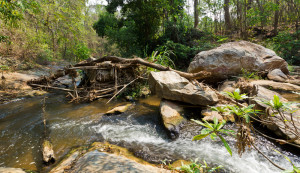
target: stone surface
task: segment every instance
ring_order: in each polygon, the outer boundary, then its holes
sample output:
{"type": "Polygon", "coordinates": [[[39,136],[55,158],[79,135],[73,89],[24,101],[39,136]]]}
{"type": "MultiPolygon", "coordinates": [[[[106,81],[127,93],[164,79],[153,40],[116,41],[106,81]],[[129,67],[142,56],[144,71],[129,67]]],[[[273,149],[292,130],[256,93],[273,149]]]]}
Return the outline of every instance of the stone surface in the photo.
{"type": "Polygon", "coordinates": [[[149,84],[151,92],[162,98],[189,103],[195,105],[201,105],[203,106],[215,104],[218,100],[218,98],[215,92],[211,89],[207,87],[203,86],[204,87],[196,86],[194,85],[185,78],[181,77],[180,75],[175,72],[171,71],[162,71],[160,72],[151,72],[149,76],[149,84]]]}
{"type": "Polygon", "coordinates": [[[28,86],[26,82],[33,79],[37,78],[39,76],[33,75],[20,73],[16,72],[11,72],[13,73],[4,73],[5,79],[6,80],[4,80],[0,78],[0,104],[3,103],[11,101],[18,98],[27,97],[31,97],[43,95],[48,93],[44,91],[34,90],[29,86],[28,86]]]}
{"type": "Polygon", "coordinates": [[[208,121],[209,122],[213,122],[214,118],[217,118],[220,123],[223,119],[222,115],[220,115],[217,111],[213,111],[208,108],[208,109],[203,110],[202,109],[201,114],[205,117],[201,119],[208,121]]]}
{"type": "Polygon", "coordinates": [[[133,105],[129,103],[129,104],[124,105],[120,106],[118,106],[110,110],[105,113],[106,115],[117,114],[122,113],[128,110],[130,106],[131,106],[133,105]]]}
{"type": "Polygon", "coordinates": [[[270,71],[267,76],[268,78],[268,79],[279,82],[284,82],[289,78],[279,69],[275,69],[271,71],[270,71]]]}
{"type": "Polygon", "coordinates": [[[262,87],[268,88],[272,90],[276,90],[289,91],[296,91],[296,92],[300,91],[300,86],[295,85],[288,83],[277,82],[268,80],[258,80],[256,81],[252,81],[251,84],[254,84],[260,86],[264,86],[262,87]]]}
{"type": "Polygon", "coordinates": [[[234,81],[226,81],[219,87],[219,91],[224,92],[231,92],[231,93],[237,88],[234,88],[234,85],[237,83],[234,81]]]}
{"type": "Polygon", "coordinates": [[[63,173],[65,169],[70,169],[72,164],[76,159],[79,155],[79,152],[77,151],[73,153],[68,157],[68,158],[64,160],[57,166],[50,171],[50,173],[63,173]]]}
{"type": "Polygon", "coordinates": [[[26,173],[26,172],[19,168],[12,168],[0,167],[0,173],[26,173]]]}
{"type": "Polygon", "coordinates": [[[288,79],[286,82],[296,85],[300,86],[300,79],[288,79]]]}
{"type": "Polygon", "coordinates": [[[221,46],[211,50],[198,53],[190,64],[188,68],[188,72],[193,73],[201,71],[205,71],[212,72],[212,76],[208,80],[214,81],[223,79],[241,74],[241,69],[244,69],[248,71],[263,71],[275,69],[280,69],[286,74],[290,73],[287,68],[288,64],[273,51],[264,47],[250,42],[244,41],[238,41],[236,42],[231,42],[223,44],[221,46]]]}
{"type": "Polygon", "coordinates": [[[95,173],[114,173],[118,172],[135,173],[139,172],[148,173],[161,173],[170,172],[170,171],[162,169],[148,165],[144,165],[136,162],[127,158],[122,156],[118,156],[114,154],[110,154],[101,152],[95,150],[87,153],[82,157],[78,159],[76,163],[69,172],[72,173],[82,172],[95,173]]]}
{"type": "MultiPolygon", "coordinates": [[[[266,125],[268,129],[272,130],[275,134],[284,138],[287,137],[290,139],[292,139],[296,136],[284,128],[284,122],[279,120],[277,119],[280,119],[280,115],[276,114],[275,116],[270,116],[272,115],[272,111],[270,111],[269,106],[266,105],[261,102],[264,101],[269,101],[273,99],[275,95],[279,96],[280,100],[280,101],[284,102],[288,101],[279,94],[273,91],[267,89],[261,86],[258,86],[257,93],[257,95],[253,97],[253,100],[256,104],[258,109],[262,110],[266,109],[266,115],[262,116],[260,116],[264,119],[268,120],[269,117],[272,121],[272,123],[267,123],[266,125]]],[[[298,112],[293,113],[293,119],[298,131],[300,131],[300,110],[296,111],[298,112]]],[[[290,120],[291,120],[289,113],[285,112],[284,117],[287,121],[285,122],[289,127],[289,129],[295,129],[292,124],[290,120]]],[[[297,140],[293,143],[300,144],[300,139],[297,140]]]]}
{"type": "Polygon", "coordinates": [[[47,163],[53,161],[51,162],[55,161],[54,153],[52,145],[50,142],[51,141],[45,140],[44,139],[42,147],[43,161],[47,163]]]}
{"type": "Polygon", "coordinates": [[[170,101],[164,100],[162,100],[160,106],[160,113],[162,117],[163,123],[165,127],[170,133],[171,138],[174,139],[179,136],[180,126],[181,124],[187,120],[182,116],[183,112],[183,108],[179,106],[175,103],[170,101]]]}

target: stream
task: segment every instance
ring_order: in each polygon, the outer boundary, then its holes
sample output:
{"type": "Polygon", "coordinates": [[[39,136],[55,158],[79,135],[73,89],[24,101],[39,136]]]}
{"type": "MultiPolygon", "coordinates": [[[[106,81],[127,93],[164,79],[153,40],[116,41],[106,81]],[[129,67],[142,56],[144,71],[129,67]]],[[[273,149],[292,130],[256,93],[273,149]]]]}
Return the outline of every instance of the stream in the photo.
{"type": "MultiPolygon", "coordinates": [[[[192,137],[198,134],[202,127],[196,125],[192,122],[186,123],[182,128],[179,138],[175,140],[170,140],[162,125],[158,107],[160,100],[152,96],[134,103],[134,107],[128,111],[119,115],[107,116],[102,114],[113,107],[126,103],[121,101],[115,101],[109,104],[105,104],[107,100],[104,99],[84,104],[71,104],[67,102],[64,95],[50,94],[46,102],[46,113],[48,129],[47,135],[50,139],[53,145],[57,161],[63,158],[72,148],[90,144],[95,141],[106,141],[127,148],[137,156],[154,163],[159,163],[163,160],[176,160],[180,159],[189,160],[202,159],[211,164],[224,166],[225,172],[246,173],[272,173],[281,171],[272,165],[257,152],[255,150],[247,151],[240,157],[234,147],[234,140],[230,138],[226,138],[233,151],[232,158],[220,141],[212,141],[208,138],[200,141],[191,141],[192,137]]],[[[33,98],[20,100],[5,104],[0,105],[0,167],[16,167],[44,172],[42,161],[41,148],[41,143],[45,136],[43,129],[42,116],[42,97],[33,98]]],[[[299,150],[293,153],[284,149],[263,137],[258,136],[257,147],[275,162],[285,168],[291,168],[289,162],[281,155],[271,150],[274,149],[278,150],[283,154],[289,157],[296,166],[300,166],[300,155],[299,150]]],[[[229,128],[234,128],[231,123],[225,126],[229,128]]],[[[295,101],[300,101],[299,96],[295,101]]]]}

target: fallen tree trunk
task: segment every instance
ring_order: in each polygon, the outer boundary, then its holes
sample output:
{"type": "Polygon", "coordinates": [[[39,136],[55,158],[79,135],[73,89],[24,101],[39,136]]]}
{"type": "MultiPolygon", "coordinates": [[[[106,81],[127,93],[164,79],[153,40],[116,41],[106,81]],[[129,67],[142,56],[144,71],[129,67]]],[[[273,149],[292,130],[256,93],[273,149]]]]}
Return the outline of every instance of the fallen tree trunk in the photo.
{"type": "Polygon", "coordinates": [[[115,56],[105,56],[105,57],[92,61],[88,63],[76,64],[79,66],[87,66],[91,65],[95,63],[100,63],[106,61],[110,61],[113,63],[120,63],[124,64],[128,63],[132,65],[138,64],[153,68],[162,71],[173,71],[179,74],[179,75],[188,79],[202,79],[211,75],[211,74],[212,73],[203,71],[196,73],[189,73],[176,70],[172,69],[173,68],[163,66],[159,64],[154,64],[156,63],[149,62],[141,58],[135,57],[137,58],[129,59],[123,58],[115,56]]]}
{"type": "Polygon", "coordinates": [[[141,58],[138,58],[128,59],[115,56],[105,56],[105,57],[97,59],[93,61],[87,62],[81,62],[72,66],[65,67],[63,70],[59,70],[54,74],[48,77],[46,76],[33,80],[29,81],[27,85],[36,84],[48,84],[57,79],[66,75],[68,75],[72,73],[77,69],[100,69],[104,67],[100,66],[96,66],[95,64],[100,63],[107,61],[111,61],[113,63],[118,63],[115,67],[122,68],[126,68],[131,66],[142,65],[162,71],[173,71],[177,73],[181,76],[191,80],[194,79],[202,79],[207,77],[211,75],[211,74],[212,73],[203,71],[196,73],[189,73],[176,70],[173,69],[169,67],[162,66],[162,65],[149,62],[141,58]]]}

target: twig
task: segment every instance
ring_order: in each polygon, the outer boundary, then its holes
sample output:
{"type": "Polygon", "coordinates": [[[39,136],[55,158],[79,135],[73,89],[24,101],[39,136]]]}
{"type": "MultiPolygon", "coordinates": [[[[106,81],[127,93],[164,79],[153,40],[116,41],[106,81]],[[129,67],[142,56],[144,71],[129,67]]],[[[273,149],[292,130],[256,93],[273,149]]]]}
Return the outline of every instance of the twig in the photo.
{"type": "Polygon", "coordinates": [[[139,77],[135,79],[128,83],[129,84],[124,85],[124,87],[115,94],[114,95],[106,104],[107,104],[120,93],[128,86],[138,79],[141,77],[139,77]]]}
{"type": "Polygon", "coordinates": [[[31,84],[29,85],[43,88],[47,88],[51,89],[60,90],[64,91],[73,92],[74,90],[62,88],[50,86],[35,84],[31,84]]]}

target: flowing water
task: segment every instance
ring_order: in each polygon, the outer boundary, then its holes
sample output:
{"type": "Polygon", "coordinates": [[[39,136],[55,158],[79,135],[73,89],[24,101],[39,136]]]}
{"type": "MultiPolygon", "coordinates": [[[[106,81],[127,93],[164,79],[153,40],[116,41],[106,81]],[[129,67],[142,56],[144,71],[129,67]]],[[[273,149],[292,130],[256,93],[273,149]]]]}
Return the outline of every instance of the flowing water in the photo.
{"type": "MultiPolygon", "coordinates": [[[[132,109],[123,114],[111,116],[102,115],[111,108],[124,103],[120,102],[105,104],[107,100],[101,100],[86,104],[70,104],[66,102],[64,96],[60,95],[49,95],[46,101],[46,111],[48,130],[46,136],[50,137],[57,159],[61,159],[64,155],[74,147],[90,144],[95,141],[107,141],[128,148],[138,156],[150,161],[158,163],[163,160],[172,160],[183,159],[187,160],[194,159],[205,160],[209,163],[216,165],[224,165],[226,172],[247,173],[272,173],[281,171],[272,165],[254,150],[247,151],[240,157],[234,147],[234,140],[227,138],[233,150],[232,158],[220,141],[213,141],[206,139],[199,141],[191,141],[192,137],[200,132],[201,127],[189,122],[183,126],[179,138],[173,141],[169,139],[162,125],[158,110],[159,100],[153,96],[135,103],[132,109]]],[[[25,99],[2,105],[0,105],[0,167],[19,167],[25,169],[38,170],[42,170],[41,143],[45,136],[42,121],[42,97],[37,98],[25,99]]],[[[299,152],[292,153],[284,150],[261,136],[260,136],[256,146],[278,164],[284,167],[291,167],[288,161],[283,156],[271,150],[274,148],[287,156],[298,166],[300,166],[299,152]]],[[[228,125],[230,129],[234,125],[228,125]]]]}

